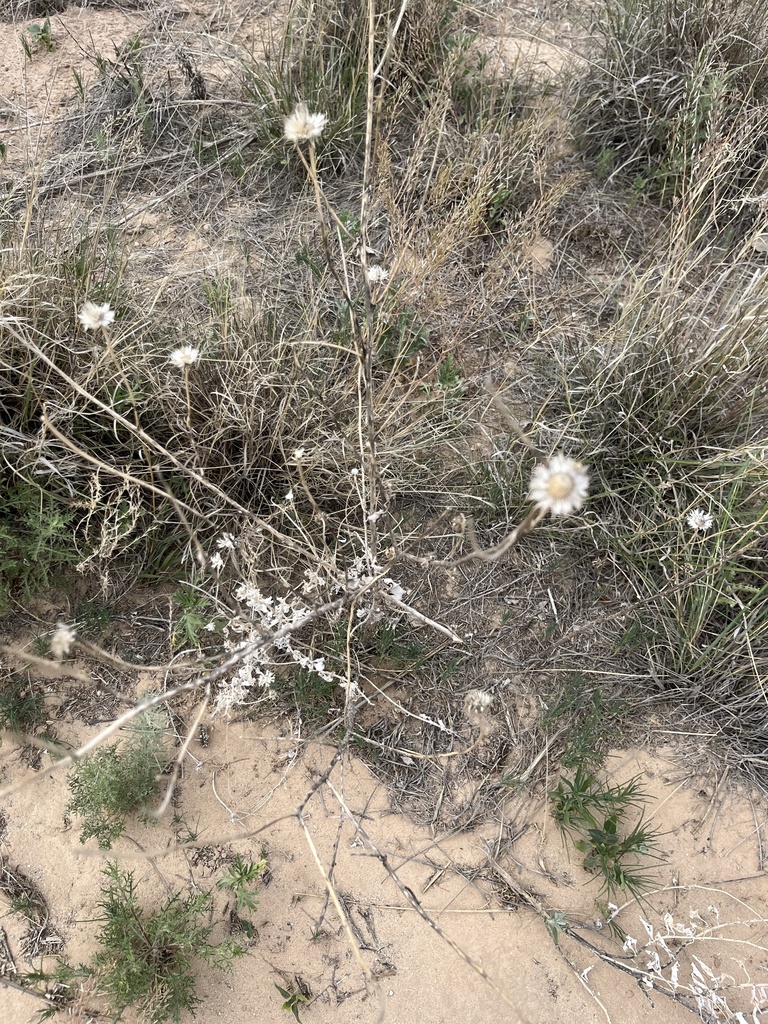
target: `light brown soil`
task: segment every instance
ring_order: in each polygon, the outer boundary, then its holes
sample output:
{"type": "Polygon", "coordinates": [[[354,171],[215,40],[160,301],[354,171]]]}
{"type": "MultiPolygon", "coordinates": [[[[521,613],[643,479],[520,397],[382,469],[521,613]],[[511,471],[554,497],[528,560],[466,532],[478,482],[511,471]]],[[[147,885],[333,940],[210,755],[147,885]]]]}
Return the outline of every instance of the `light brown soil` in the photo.
{"type": "MultiPolygon", "coordinates": [[[[506,1020],[532,1022],[550,1019],[681,1022],[694,1019],[690,1010],[638,985],[636,980],[563,935],[556,947],[543,922],[519,894],[526,890],[540,906],[563,913],[582,937],[626,965],[645,969],[650,952],[628,960],[596,909],[597,880],[584,872],[574,851],[565,847],[542,794],[513,797],[484,827],[454,835],[435,835],[390,812],[387,791],[359,760],[343,759],[304,807],[304,833],[295,814],[334,755],[334,747],[312,744],[302,752],[290,736],[267,724],[215,722],[207,749],[194,744],[186,763],[178,804],[157,827],[130,829],[135,841],[122,839],[109,855],[137,872],[147,901],[193,884],[212,888],[226,854],[268,858],[271,877],[253,919],[257,932],[246,959],[237,962],[231,975],[200,969],[201,1019],[237,1024],[277,1016],[281,1002],[274,983],[294,991],[297,977],[312,993],[302,1019],[319,1022],[384,1021],[392,1023],[506,1020]],[[182,852],[170,852],[172,812],[201,833],[197,845],[182,852]],[[323,875],[332,879],[334,893],[345,909],[346,923],[328,898],[323,875]],[[202,843],[206,847],[196,867],[189,860],[202,843]],[[413,906],[422,907],[431,924],[413,906]]],[[[648,939],[642,919],[663,932],[666,912],[683,927],[701,919],[718,928],[681,955],[680,985],[689,981],[693,953],[718,975],[729,975],[737,982],[765,983],[763,937],[768,911],[761,838],[766,808],[723,777],[698,778],[683,769],[679,752],[617,751],[609,762],[615,780],[641,775],[650,819],[663,831],[657,885],[642,906],[630,900],[617,920],[642,948],[648,939]]],[[[54,927],[71,962],[85,962],[94,951],[96,906],[104,855],[78,842],[78,822],[63,823],[68,794],[63,772],[2,798],[7,825],[2,854],[36,881],[51,908],[54,927]]],[[[6,1024],[26,1024],[36,1004],[31,996],[4,989],[0,997],[6,1024]]],[[[12,742],[6,740],[2,751],[5,780],[34,780],[34,773],[20,765],[12,742]]],[[[3,919],[19,970],[25,966],[17,948],[24,923],[16,913],[3,919]]],[[[216,939],[225,937],[227,900],[216,892],[216,939]]],[[[751,1010],[750,989],[727,995],[731,1009],[751,1010]]]]}

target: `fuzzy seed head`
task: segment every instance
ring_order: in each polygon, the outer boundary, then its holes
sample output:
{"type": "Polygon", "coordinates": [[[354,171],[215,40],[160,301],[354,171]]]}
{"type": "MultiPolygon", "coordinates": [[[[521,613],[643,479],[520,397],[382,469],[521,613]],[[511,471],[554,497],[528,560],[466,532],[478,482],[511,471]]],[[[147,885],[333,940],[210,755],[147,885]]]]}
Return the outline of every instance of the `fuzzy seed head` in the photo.
{"type": "Polygon", "coordinates": [[[589,483],[589,474],[582,464],[562,454],[556,454],[547,463],[539,464],[534,468],[531,478],[529,496],[540,510],[548,511],[554,516],[564,516],[579,510],[586,500],[589,483]]]}
{"type": "Polygon", "coordinates": [[[371,265],[367,271],[367,278],[370,285],[375,285],[383,283],[389,278],[389,271],[383,267],[376,265],[371,265]]]}
{"type": "Polygon", "coordinates": [[[199,350],[193,346],[185,345],[171,352],[169,362],[179,369],[183,369],[190,366],[196,362],[199,357],[199,350]]]}
{"type": "Polygon", "coordinates": [[[286,140],[291,143],[298,144],[302,142],[312,142],[319,139],[328,121],[327,115],[322,113],[310,114],[306,104],[302,102],[298,104],[290,115],[284,120],[284,135],[286,140]]]}
{"type": "Polygon", "coordinates": [[[83,306],[78,315],[81,325],[86,331],[91,329],[96,330],[107,327],[115,320],[115,314],[110,308],[109,304],[105,303],[100,305],[87,300],[83,306]]]}
{"type": "Polygon", "coordinates": [[[50,641],[50,650],[55,660],[60,661],[69,654],[71,647],[75,640],[75,630],[66,624],[59,623],[50,641]]]}

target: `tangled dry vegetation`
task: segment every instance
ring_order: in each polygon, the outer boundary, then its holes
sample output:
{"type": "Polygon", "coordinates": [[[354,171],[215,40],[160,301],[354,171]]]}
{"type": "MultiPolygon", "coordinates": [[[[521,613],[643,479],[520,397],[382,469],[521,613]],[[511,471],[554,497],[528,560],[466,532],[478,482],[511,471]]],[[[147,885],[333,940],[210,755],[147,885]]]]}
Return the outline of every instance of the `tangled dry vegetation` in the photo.
{"type": "MultiPolygon", "coordinates": [[[[83,834],[109,849],[150,796],[165,809],[206,723],[287,717],[298,743],[319,739],[365,758],[390,788],[392,803],[437,830],[468,829],[563,771],[556,815],[613,901],[604,915],[627,947],[618,905],[652,885],[636,864],[653,853],[654,835],[633,820],[619,839],[625,807],[600,773],[608,749],[643,735],[652,709],[659,730],[705,736],[711,756],[765,788],[768,549],[768,296],[765,158],[766,13],[764,0],[600,0],[584,18],[592,42],[547,75],[493,48],[510,12],[491,4],[472,9],[442,0],[295,3],[270,18],[219,12],[189,29],[150,4],[140,27],[112,47],[81,40],[66,110],[31,125],[11,110],[0,153],[0,601],[3,605],[0,716],[5,749],[20,749],[38,779],[70,769],[71,812],[85,819],[83,834]],[[84,722],[113,723],[75,743],[59,723],[73,707],[84,722]],[[134,691],[138,668],[157,673],[149,694],[134,691]],[[91,669],[108,675],[94,697],[91,669]]],[[[138,920],[132,876],[107,867],[101,960],[31,972],[24,981],[57,1009],[89,993],[119,1011],[135,1003],[152,1022],[176,1018],[196,1005],[187,943],[165,947],[157,976],[116,977],[114,920],[138,920]]],[[[4,4],[31,70],[65,44],[61,4],[4,4]]],[[[663,982],[660,964],[636,970],[709,1021],[732,1012],[716,975],[663,982]]],[[[213,944],[197,918],[209,904],[170,896],[151,925],[197,935],[199,956],[228,964],[237,943],[213,944]]],[[[648,941],[674,962],[713,922],[679,929],[672,919],[648,941]]],[[[564,914],[524,896],[556,940],[570,928],[564,914]]],[[[6,864],[0,889],[18,903],[26,881],[6,864]]],[[[46,902],[36,894],[31,920],[48,929],[46,902]]],[[[297,1020],[304,995],[280,988],[297,1020]]],[[[756,988],[748,1012],[766,1001],[756,988]]]]}

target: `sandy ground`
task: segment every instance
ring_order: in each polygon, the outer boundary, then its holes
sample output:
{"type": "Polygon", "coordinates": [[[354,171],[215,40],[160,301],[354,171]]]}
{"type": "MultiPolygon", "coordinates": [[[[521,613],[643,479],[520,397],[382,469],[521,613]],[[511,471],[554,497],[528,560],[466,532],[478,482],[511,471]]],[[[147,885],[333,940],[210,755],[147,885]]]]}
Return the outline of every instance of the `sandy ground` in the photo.
{"type": "MultiPolygon", "coordinates": [[[[597,886],[562,839],[541,794],[514,797],[482,828],[454,835],[436,835],[390,812],[386,790],[359,760],[341,760],[304,806],[304,833],[296,814],[332,761],[334,748],[312,743],[302,753],[291,738],[262,723],[215,724],[208,748],[192,747],[174,812],[201,833],[196,845],[178,853],[166,818],[158,827],[132,829],[110,854],[142,878],[144,900],[194,884],[212,887],[226,855],[267,856],[271,877],[253,919],[257,932],[247,956],[228,975],[200,968],[201,1019],[236,1024],[278,1017],[281,1002],[274,984],[310,992],[302,1019],[318,1022],[386,1021],[390,1024],[551,1020],[684,1022],[695,1018],[690,1010],[641,984],[622,967],[646,972],[655,949],[647,932],[667,934],[670,914],[678,930],[694,923],[705,935],[679,955],[679,985],[689,984],[696,955],[729,989],[727,1001],[733,1011],[751,1012],[752,986],[767,983],[763,944],[768,916],[768,893],[761,855],[766,808],[725,778],[700,779],[685,771],[678,751],[620,751],[608,760],[614,780],[641,775],[650,819],[663,832],[657,885],[641,906],[630,899],[616,920],[638,942],[639,956],[628,956],[611,936],[596,906],[597,886]],[[550,912],[562,912],[582,937],[615,959],[616,967],[564,934],[556,947],[540,916],[520,899],[517,886],[550,912]],[[195,867],[193,854],[201,844],[205,852],[195,867]],[[334,898],[329,900],[324,878],[331,879],[334,898]]],[[[77,820],[65,824],[66,780],[61,772],[1,798],[7,822],[2,854],[36,882],[51,907],[53,928],[71,962],[86,961],[92,952],[103,854],[78,842],[77,820]]],[[[27,1024],[36,1005],[31,995],[0,989],[1,1019],[8,1024],[27,1024]]],[[[2,748],[4,779],[33,779],[35,774],[20,765],[11,741],[2,748]]],[[[23,970],[18,944],[24,921],[7,910],[0,922],[23,970]]],[[[215,937],[225,936],[228,907],[224,894],[216,892],[215,937]]]]}
{"type": "MultiPolygon", "coordinates": [[[[52,124],[76,101],[77,87],[74,72],[79,74],[84,87],[91,85],[98,73],[92,57],[95,53],[114,60],[116,49],[148,22],[146,13],[84,8],[71,8],[51,17],[51,34],[56,48],[51,52],[39,43],[31,42],[32,60],[27,58],[21,40],[26,25],[0,22],[0,104],[3,108],[4,122],[0,135],[6,147],[6,159],[11,167],[33,165],[45,156],[52,124]]],[[[38,17],[26,24],[42,24],[43,19],[38,17]]]]}

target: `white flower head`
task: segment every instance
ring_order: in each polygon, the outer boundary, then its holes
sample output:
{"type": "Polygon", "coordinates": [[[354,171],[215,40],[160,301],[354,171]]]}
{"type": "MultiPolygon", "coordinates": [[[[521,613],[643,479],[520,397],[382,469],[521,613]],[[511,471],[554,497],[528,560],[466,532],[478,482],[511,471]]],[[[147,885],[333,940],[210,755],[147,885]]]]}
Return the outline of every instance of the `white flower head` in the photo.
{"type": "Polygon", "coordinates": [[[695,509],[686,517],[686,522],[690,529],[696,532],[706,532],[711,529],[714,523],[714,519],[712,515],[700,509],[695,509]]]}
{"type": "Polygon", "coordinates": [[[554,516],[568,515],[580,509],[586,500],[589,483],[589,474],[582,464],[568,457],[558,453],[551,457],[548,462],[537,465],[533,471],[530,483],[529,496],[540,510],[548,511],[554,516]]]}
{"type": "Polygon", "coordinates": [[[109,304],[105,303],[100,305],[87,300],[83,306],[78,315],[81,324],[86,331],[91,329],[96,330],[107,327],[115,320],[115,314],[110,308],[109,304]]]}
{"type": "Polygon", "coordinates": [[[367,279],[370,285],[375,285],[383,283],[387,281],[389,277],[389,271],[386,269],[378,265],[371,265],[367,271],[367,279]]]}
{"type": "Polygon", "coordinates": [[[289,142],[297,144],[301,142],[313,142],[320,137],[328,121],[327,115],[322,113],[309,114],[307,104],[302,102],[298,104],[290,115],[284,120],[284,138],[289,142]]]}
{"type": "Polygon", "coordinates": [[[383,579],[383,583],[391,597],[397,601],[402,602],[406,595],[405,589],[395,580],[389,577],[383,579]]]}
{"type": "Polygon", "coordinates": [[[65,624],[59,623],[50,641],[50,649],[53,656],[57,661],[61,661],[64,657],[68,655],[75,640],[75,630],[71,627],[65,624]]]}
{"type": "Polygon", "coordinates": [[[218,573],[224,566],[224,560],[220,551],[216,551],[209,559],[209,564],[211,569],[218,573]]]}
{"type": "Polygon", "coordinates": [[[191,345],[186,345],[172,351],[169,358],[169,362],[179,369],[183,369],[195,363],[199,357],[199,350],[191,345]]]}
{"type": "Polygon", "coordinates": [[[493,695],[487,691],[479,689],[472,689],[466,693],[464,701],[464,707],[465,713],[479,715],[487,714],[493,702],[493,695]]]}

